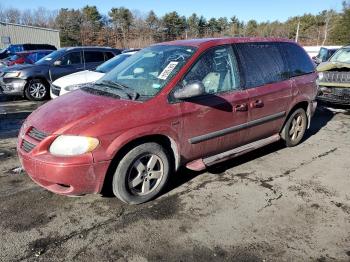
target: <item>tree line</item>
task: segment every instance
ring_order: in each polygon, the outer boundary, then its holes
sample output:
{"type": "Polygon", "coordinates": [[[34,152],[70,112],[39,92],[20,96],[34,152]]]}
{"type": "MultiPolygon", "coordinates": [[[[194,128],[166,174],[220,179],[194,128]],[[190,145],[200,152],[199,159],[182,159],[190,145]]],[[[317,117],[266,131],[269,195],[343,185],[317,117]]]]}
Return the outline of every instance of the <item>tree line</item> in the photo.
{"type": "Polygon", "coordinates": [[[159,17],[153,10],[145,14],[139,11],[121,7],[113,8],[106,14],[100,13],[97,7],[88,5],[80,9],[72,9],[64,8],[53,11],[41,7],[33,10],[21,10],[14,8],[0,8],[0,21],[60,29],[61,46],[96,45],[128,48],[133,47],[138,48],[157,42],[179,39],[184,39],[208,37],[243,36],[250,37],[279,37],[293,39],[297,38],[300,43],[306,45],[330,45],[337,44],[341,45],[350,43],[350,1],[344,1],[342,10],[338,12],[331,10],[325,10],[315,15],[311,14],[305,14],[301,16],[290,17],[286,22],[275,21],[259,22],[253,19],[246,22],[241,20],[237,16],[213,18],[208,19],[195,13],[188,17],[181,15],[174,11],[159,17]]]}

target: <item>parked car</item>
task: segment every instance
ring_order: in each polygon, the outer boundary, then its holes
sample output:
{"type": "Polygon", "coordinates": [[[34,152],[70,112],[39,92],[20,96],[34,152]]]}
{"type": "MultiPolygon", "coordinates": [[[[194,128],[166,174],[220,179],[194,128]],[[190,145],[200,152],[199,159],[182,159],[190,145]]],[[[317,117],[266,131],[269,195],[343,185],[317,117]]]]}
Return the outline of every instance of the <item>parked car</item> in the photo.
{"type": "Polygon", "coordinates": [[[6,59],[6,58],[19,52],[33,50],[57,50],[57,48],[55,46],[47,44],[12,44],[5,48],[1,49],[0,52],[0,59],[6,59]]]}
{"type": "Polygon", "coordinates": [[[323,62],[324,62],[328,61],[331,56],[338,50],[340,49],[338,48],[333,48],[321,47],[319,53],[318,52],[317,56],[313,57],[313,60],[317,65],[323,62]]]}
{"type": "Polygon", "coordinates": [[[50,83],[63,76],[76,72],[95,68],[103,62],[108,60],[121,52],[121,50],[104,47],[72,47],[68,48],[63,48],[53,52],[38,61],[32,65],[18,65],[2,69],[2,73],[0,76],[0,88],[3,93],[11,95],[23,95],[30,100],[40,101],[48,98],[50,91],[50,83]]]}
{"type": "Polygon", "coordinates": [[[165,186],[168,180],[180,166],[198,170],[282,139],[287,146],[295,146],[301,142],[316,107],[317,77],[311,59],[299,45],[288,40],[256,38],[224,38],[175,41],[159,44],[141,50],[94,83],[44,104],[27,118],[20,131],[17,148],[20,160],[27,173],[36,183],[53,192],[64,195],[78,195],[101,192],[102,188],[110,187],[118,198],[127,203],[136,204],[148,201],[157,196],[165,186]]]}
{"type": "Polygon", "coordinates": [[[136,53],[136,51],[130,51],[126,52],[124,51],[123,53],[118,55],[111,59],[98,66],[95,70],[86,70],[71,74],[60,78],[54,81],[51,85],[50,92],[51,90],[51,98],[56,98],[59,96],[80,88],[85,85],[96,81],[102,77],[108,72],[110,71],[119,64],[132,55],[136,53]]]}
{"type": "Polygon", "coordinates": [[[319,91],[317,99],[323,102],[327,103],[343,105],[350,105],[350,46],[345,46],[337,51],[330,59],[329,61],[322,63],[317,67],[318,75],[319,75],[318,79],[319,91]]]}
{"type": "Polygon", "coordinates": [[[5,65],[8,66],[12,66],[18,64],[33,64],[42,58],[49,54],[53,52],[52,50],[33,50],[31,51],[27,51],[19,52],[11,56],[6,60],[5,61],[5,65]]]}

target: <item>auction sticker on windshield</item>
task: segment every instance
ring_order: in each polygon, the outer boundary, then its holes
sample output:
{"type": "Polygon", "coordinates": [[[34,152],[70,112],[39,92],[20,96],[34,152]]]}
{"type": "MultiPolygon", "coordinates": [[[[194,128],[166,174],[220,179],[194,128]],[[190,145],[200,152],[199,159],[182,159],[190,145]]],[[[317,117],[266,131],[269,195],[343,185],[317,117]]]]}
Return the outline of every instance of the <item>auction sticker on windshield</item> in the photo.
{"type": "Polygon", "coordinates": [[[158,78],[162,80],[166,80],[171,73],[175,68],[179,62],[170,62],[164,69],[158,77],[158,78]]]}

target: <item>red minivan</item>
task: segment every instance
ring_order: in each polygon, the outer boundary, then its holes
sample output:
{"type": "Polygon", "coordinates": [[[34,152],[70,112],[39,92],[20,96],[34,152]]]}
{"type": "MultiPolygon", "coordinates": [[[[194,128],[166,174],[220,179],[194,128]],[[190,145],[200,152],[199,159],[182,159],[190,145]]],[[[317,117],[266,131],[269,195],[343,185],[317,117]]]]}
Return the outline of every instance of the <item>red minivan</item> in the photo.
{"type": "Polygon", "coordinates": [[[223,38],[176,41],[157,44],[144,49],[119,65],[98,81],[43,105],[28,117],[20,131],[17,150],[22,164],[29,176],[38,184],[53,192],[64,195],[80,195],[101,192],[102,188],[110,187],[120,200],[133,204],[143,203],[157,196],[164,187],[169,177],[181,166],[198,170],[282,139],[287,146],[296,146],[302,139],[316,107],[316,75],[312,61],[299,45],[289,40],[258,38],[223,38]]]}

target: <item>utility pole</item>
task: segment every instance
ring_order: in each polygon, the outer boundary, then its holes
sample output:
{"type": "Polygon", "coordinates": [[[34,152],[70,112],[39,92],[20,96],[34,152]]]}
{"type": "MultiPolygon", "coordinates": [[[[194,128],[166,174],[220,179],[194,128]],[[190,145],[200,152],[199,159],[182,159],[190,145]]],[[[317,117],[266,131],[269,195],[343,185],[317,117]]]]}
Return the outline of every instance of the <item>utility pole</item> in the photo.
{"type": "Polygon", "coordinates": [[[325,26],[324,37],[322,44],[324,46],[327,40],[329,27],[330,17],[330,15],[328,11],[326,14],[326,19],[325,23],[326,22],[325,26]]]}
{"type": "Polygon", "coordinates": [[[300,23],[300,19],[299,19],[297,27],[296,38],[295,37],[295,42],[298,42],[299,37],[300,23]]]}

